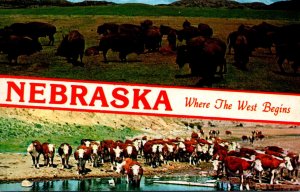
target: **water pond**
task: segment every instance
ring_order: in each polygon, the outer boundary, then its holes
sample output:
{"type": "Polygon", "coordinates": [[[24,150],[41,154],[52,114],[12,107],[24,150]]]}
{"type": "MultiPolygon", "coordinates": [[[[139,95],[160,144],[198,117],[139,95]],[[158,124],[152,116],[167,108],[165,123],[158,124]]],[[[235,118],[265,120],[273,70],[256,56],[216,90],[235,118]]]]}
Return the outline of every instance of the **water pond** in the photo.
{"type": "Polygon", "coordinates": [[[59,180],[47,181],[43,181],[33,182],[33,185],[30,187],[22,187],[21,182],[7,183],[0,183],[0,191],[214,191],[218,189],[214,187],[193,186],[187,185],[165,184],[159,183],[155,183],[155,181],[174,181],[185,182],[206,183],[213,179],[211,177],[195,176],[177,176],[175,177],[159,177],[161,178],[153,177],[143,177],[139,188],[135,188],[127,184],[124,177],[114,179],[115,184],[114,186],[109,184],[109,180],[112,180],[112,178],[93,178],[77,180],[78,179],[59,180]]]}

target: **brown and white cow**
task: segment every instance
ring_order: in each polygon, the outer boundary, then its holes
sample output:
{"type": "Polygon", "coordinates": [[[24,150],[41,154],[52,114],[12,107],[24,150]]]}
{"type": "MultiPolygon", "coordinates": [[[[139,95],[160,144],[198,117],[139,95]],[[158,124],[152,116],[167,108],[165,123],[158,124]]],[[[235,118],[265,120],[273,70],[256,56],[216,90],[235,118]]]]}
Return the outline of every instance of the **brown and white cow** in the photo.
{"type": "Polygon", "coordinates": [[[122,163],[118,164],[117,167],[116,172],[126,174],[126,180],[128,184],[132,184],[134,186],[139,187],[140,185],[140,181],[143,175],[143,169],[139,162],[136,161],[131,159],[132,158],[125,158],[122,163]]]}
{"type": "Polygon", "coordinates": [[[77,168],[78,174],[84,174],[86,170],[85,167],[86,161],[90,159],[91,153],[91,148],[84,145],[80,145],[80,147],[79,145],[74,153],[75,160],[77,160],[77,168]]]}
{"type": "MultiPolygon", "coordinates": [[[[227,156],[224,160],[224,165],[226,173],[227,178],[228,177],[232,174],[238,174],[240,178],[240,190],[243,190],[244,181],[246,178],[246,181],[248,177],[252,175],[252,168],[254,167],[255,170],[262,170],[262,166],[260,160],[250,161],[252,160],[245,160],[247,159],[231,156],[227,156]],[[254,166],[253,164],[254,162],[254,166]]],[[[249,190],[250,190],[249,185],[249,183],[246,184],[246,189],[249,190]]]]}
{"type": "Polygon", "coordinates": [[[51,144],[47,142],[46,142],[42,144],[42,148],[43,152],[42,153],[44,157],[44,166],[53,166],[53,161],[55,153],[55,145],[53,144],[51,144]]]}
{"type": "Polygon", "coordinates": [[[69,163],[69,159],[72,153],[72,147],[67,143],[62,143],[58,149],[58,154],[60,155],[62,164],[62,169],[64,169],[64,167],[69,168],[70,168],[69,163]]]}
{"type": "MultiPolygon", "coordinates": [[[[274,184],[274,180],[276,183],[278,182],[277,177],[280,176],[284,168],[287,168],[287,170],[292,171],[293,169],[291,162],[289,157],[285,157],[284,159],[277,158],[270,155],[264,154],[256,154],[256,156],[255,158],[260,160],[262,164],[262,166],[265,171],[269,170],[270,172],[270,184],[274,184]]],[[[262,182],[261,179],[262,172],[259,172],[259,180],[260,184],[262,182]]]]}
{"type": "Polygon", "coordinates": [[[35,140],[28,146],[27,151],[30,155],[31,155],[33,163],[33,166],[35,166],[35,168],[39,168],[39,158],[41,153],[43,152],[41,143],[37,140],[35,140]]]}

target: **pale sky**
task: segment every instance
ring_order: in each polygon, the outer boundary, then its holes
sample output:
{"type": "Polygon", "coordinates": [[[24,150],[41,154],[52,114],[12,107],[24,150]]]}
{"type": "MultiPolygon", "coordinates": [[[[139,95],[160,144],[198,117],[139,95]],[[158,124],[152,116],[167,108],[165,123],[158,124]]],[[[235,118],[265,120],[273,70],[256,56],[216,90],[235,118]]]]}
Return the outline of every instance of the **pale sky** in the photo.
{"type": "MultiPolygon", "coordinates": [[[[119,4],[126,3],[141,3],[153,5],[158,4],[167,4],[177,1],[175,0],[107,0],[105,1],[117,3],[119,4]]],[[[254,2],[261,2],[266,4],[270,4],[274,2],[281,1],[279,0],[236,0],[236,1],[245,3],[254,2]]],[[[67,1],[74,2],[81,2],[85,0],[69,0],[67,1]]]]}

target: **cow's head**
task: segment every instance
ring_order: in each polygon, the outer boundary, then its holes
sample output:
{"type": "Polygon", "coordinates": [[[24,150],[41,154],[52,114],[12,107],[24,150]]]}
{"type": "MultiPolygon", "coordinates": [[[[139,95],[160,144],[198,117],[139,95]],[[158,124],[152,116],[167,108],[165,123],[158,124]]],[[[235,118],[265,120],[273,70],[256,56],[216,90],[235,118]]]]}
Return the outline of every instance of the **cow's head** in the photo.
{"type": "Polygon", "coordinates": [[[79,149],[77,150],[78,152],[78,157],[79,159],[83,159],[85,152],[85,150],[83,149],[79,149]]]}
{"type": "Polygon", "coordinates": [[[219,167],[221,163],[222,162],[217,159],[216,159],[212,161],[213,167],[214,172],[215,171],[218,171],[219,169],[219,167]]]}
{"type": "Polygon", "coordinates": [[[91,145],[92,149],[92,153],[94,154],[97,154],[98,149],[98,145],[94,144],[91,145]]]}
{"type": "Polygon", "coordinates": [[[263,170],[262,164],[261,160],[257,159],[253,162],[253,164],[252,165],[254,169],[258,171],[258,172],[262,172],[263,170]]]}
{"type": "Polygon", "coordinates": [[[174,148],[173,145],[171,145],[167,144],[168,152],[170,152],[170,153],[174,152],[174,148]]]}
{"type": "Polygon", "coordinates": [[[133,150],[133,146],[129,145],[126,147],[126,149],[128,154],[131,155],[133,150]]]}
{"type": "Polygon", "coordinates": [[[116,164],[116,170],[114,170],[118,173],[121,173],[122,169],[123,171],[123,166],[127,163],[124,161],[120,163],[118,161],[116,164]]]}
{"type": "Polygon", "coordinates": [[[69,146],[65,144],[63,145],[63,149],[64,155],[70,154],[69,153],[69,146]]]}
{"type": "Polygon", "coordinates": [[[49,144],[48,146],[50,154],[51,153],[53,153],[55,149],[55,145],[53,144],[49,144]]]}
{"type": "Polygon", "coordinates": [[[291,162],[291,158],[290,157],[286,157],[284,158],[285,162],[285,165],[288,170],[291,171],[293,170],[293,167],[291,162]]]}
{"type": "Polygon", "coordinates": [[[113,148],[114,153],[115,151],[115,156],[116,158],[120,158],[121,154],[123,151],[123,149],[120,149],[118,145],[116,148],[113,148]]]}
{"type": "Polygon", "coordinates": [[[186,147],[184,143],[183,142],[179,142],[178,147],[178,148],[184,150],[182,151],[186,151],[186,147]]]}

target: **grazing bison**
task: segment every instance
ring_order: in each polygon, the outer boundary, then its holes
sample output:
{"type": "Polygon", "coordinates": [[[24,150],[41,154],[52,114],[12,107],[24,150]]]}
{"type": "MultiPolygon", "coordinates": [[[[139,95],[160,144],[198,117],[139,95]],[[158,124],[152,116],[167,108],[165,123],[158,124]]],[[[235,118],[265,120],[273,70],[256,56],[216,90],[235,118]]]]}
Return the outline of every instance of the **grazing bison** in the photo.
{"type": "Polygon", "coordinates": [[[236,38],[234,45],[234,65],[238,68],[242,70],[247,70],[247,68],[246,66],[249,61],[249,58],[251,54],[251,49],[248,42],[247,37],[243,35],[238,35],[236,38]]]}
{"type": "Polygon", "coordinates": [[[0,51],[4,52],[3,53],[9,55],[7,56],[10,63],[16,62],[17,64],[17,60],[18,56],[23,55],[30,55],[40,51],[42,48],[41,44],[39,42],[32,39],[28,37],[24,37],[12,35],[9,36],[0,38],[0,51]]]}
{"type": "Polygon", "coordinates": [[[99,46],[99,50],[103,52],[104,61],[107,62],[107,58],[106,55],[109,49],[113,50],[111,51],[119,52],[119,57],[122,62],[126,61],[126,56],[131,53],[135,53],[140,54],[144,52],[144,44],[141,36],[130,35],[126,34],[111,34],[113,35],[108,35],[101,38],[100,41],[99,46]]]}
{"type": "Polygon", "coordinates": [[[277,62],[282,73],[285,73],[283,66],[285,60],[291,61],[293,62],[292,66],[291,66],[295,74],[297,72],[299,67],[300,67],[300,42],[296,42],[294,43],[278,44],[275,46],[276,54],[277,58],[278,58],[277,62]]]}
{"type": "Polygon", "coordinates": [[[56,27],[53,25],[48,23],[38,22],[28,22],[30,23],[26,23],[26,26],[29,31],[28,32],[28,36],[32,37],[33,39],[37,39],[40,37],[44,37],[48,36],[49,40],[48,46],[49,45],[54,45],[54,35],[56,32],[56,27]]]}
{"type": "Polygon", "coordinates": [[[62,168],[63,170],[65,166],[67,168],[71,167],[69,165],[69,159],[72,153],[72,147],[67,143],[62,143],[58,149],[58,154],[60,155],[62,163],[62,168]]]}
{"type": "Polygon", "coordinates": [[[48,23],[40,22],[31,22],[27,23],[14,23],[9,26],[5,27],[2,31],[1,29],[1,34],[3,37],[3,32],[6,36],[10,35],[25,36],[29,37],[34,40],[38,41],[39,36],[40,37],[44,37],[48,36],[49,37],[49,41],[48,45],[53,45],[54,43],[54,35],[56,32],[56,27],[53,25],[48,23]]]}
{"type": "Polygon", "coordinates": [[[198,24],[198,28],[200,32],[201,36],[208,37],[212,37],[213,33],[213,29],[208,25],[203,23],[199,23],[201,24],[198,24]]]}
{"type": "Polygon", "coordinates": [[[157,51],[161,45],[162,40],[162,36],[160,32],[159,28],[155,27],[149,27],[148,29],[144,31],[144,37],[143,37],[145,45],[145,48],[149,50],[147,51],[157,51]]]}
{"type": "Polygon", "coordinates": [[[39,158],[41,153],[42,155],[43,151],[42,146],[40,142],[37,140],[33,141],[32,142],[29,146],[28,145],[27,152],[31,155],[33,163],[33,165],[36,167],[34,168],[39,168],[39,158]]]}
{"type": "Polygon", "coordinates": [[[75,66],[77,65],[82,66],[84,65],[82,61],[83,56],[85,47],[85,40],[82,34],[79,33],[79,31],[75,30],[72,31],[68,33],[70,34],[64,36],[62,41],[57,50],[56,55],[60,56],[65,57],[67,58],[68,62],[70,62],[75,66]],[[79,64],[77,60],[80,55],[80,62],[79,64]]]}
{"type": "Polygon", "coordinates": [[[189,63],[191,70],[191,74],[196,76],[200,76],[203,78],[199,85],[206,85],[204,84],[210,85],[212,82],[218,66],[220,67],[219,73],[226,72],[226,59],[225,61],[226,44],[222,41],[216,38],[212,38],[196,37],[191,40],[186,46],[181,46],[178,48],[176,62],[181,69],[185,63],[189,63]]]}
{"type": "Polygon", "coordinates": [[[101,35],[113,34],[118,33],[119,27],[119,25],[115,23],[105,23],[103,24],[99,26],[98,25],[97,32],[100,36],[101,35]]]}

